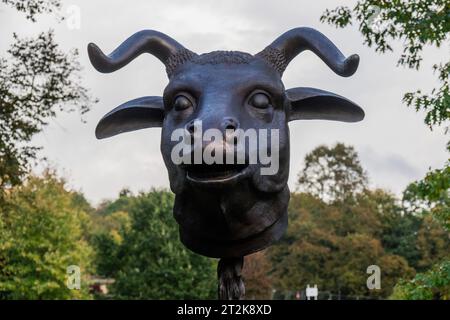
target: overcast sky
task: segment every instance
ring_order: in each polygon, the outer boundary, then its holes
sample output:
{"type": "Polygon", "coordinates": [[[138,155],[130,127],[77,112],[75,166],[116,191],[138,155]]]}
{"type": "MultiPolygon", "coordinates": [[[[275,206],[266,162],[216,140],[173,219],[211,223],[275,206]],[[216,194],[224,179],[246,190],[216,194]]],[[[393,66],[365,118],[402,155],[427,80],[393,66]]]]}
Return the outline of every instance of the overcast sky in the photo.
{"type": "MultiPolygon", "coordinates": [[[[105,140],[95,140],[94,129],[99,119],[110,110],[125,101],[147,95],[160,95],[168,82],[163,65],[151,55],[141,56],[126,67],[112,74],[100,74],[90,66],[86,51],[87,43],[94,42],[108,53],[134,32],[144,29],[154,29],[168,34],[193,51],[200,53],[216,50],[236,50],[257,53],[282,33],[294,27],[305,26],[316,28],[328,36],[346,55],[357,53],[361,58],[359,70],[351,78],[342,78],[333,73],[321,60],[309,52],[302,53],[289,66],[283,77],[286,88],[301,86],[317,87],[340,94],[358,103],[367,112],[364,121],[354,124],[323,121],[299,121],[291,123],[291,171],[289,183],[292,190],[305,155],[318,145],[342,142],[355,146],[364,167],[368,172],[372,186],[385,188],[399,194],[409,182],[423,177],[429,167],[440,168],[448,157],[445,151],[446,139],[440,130],[430,131],[423,123],[424,114],[415,112],[401,103],[403,93],[420,88],[427,90],[437,84],[431,70],[432,63],[448,60],[448,48],[437,49],[429,48],[425,51],[423,69],[419,72],[395,66],[400,53],[380,55],[363,45],[363,40],[356,27],[337,29],[321,23],[318,19],[324,10],[343,3],[350,4],[355,1],[293,1],[289,0],[265,1],[220,0],[208,1],[160,1],[141,0],[125,1],[89,0],[77,1],[63,1],[62,15],[73,4],[81,10],[80,29],[70,29],[66,22],[58,23],[53,15],[39,17],[39,23],[28,22],[23,15],[0,4],[0,23],[1,31],[0,54],[4,53],[11,41],[13,32],[23,35],[33,35],[52,27],[55,31],[57,40],[64,49],[79,48],[82,67],[83,84],[100,100],[85,117],[86,123],[82,123],[78,113],[60,114],[33,142],[44,147],[42,154],[67,177],[71,187],[81,190],[92,203],[96,204],[103,199],[115,197],[124,186],[134,191],[147,190],[152,187],[168,187],[168,177],[159,151],[160,129],[154,128],[121,135],[105,140]]],[[[394,48],[402,49],[397,43],[394,48]]]]}

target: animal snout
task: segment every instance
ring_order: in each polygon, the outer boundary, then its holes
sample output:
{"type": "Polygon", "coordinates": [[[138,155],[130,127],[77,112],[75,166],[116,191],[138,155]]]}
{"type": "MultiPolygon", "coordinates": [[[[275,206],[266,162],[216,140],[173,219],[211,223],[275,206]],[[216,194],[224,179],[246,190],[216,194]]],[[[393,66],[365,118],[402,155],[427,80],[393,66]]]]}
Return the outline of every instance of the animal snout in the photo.
{"type": "MultiPolygon", "coordinates": [[[[198,138],[202,138],[202,136],[208,129],[212,129],[219,130],[222,134],[224,139],[230,135],[234,134],[235,131],[240,128],[239,122],[236,118],[232,117],[225,117],[220,120],[216,122],[211,123],[211,121],[204,121],[198,118],[191,120],[185,125],[185,129],[187,133],[193,138],[197,137],[198,138]]],[[[192,143],[194,142],[192,138],[192,143]]]]}
{"type": "Polygon", "coordinates": [[[211,169],[220,170],[215,167],[222,167],[223,171],[228,168],[224,164],[238,164],[248,165],[248,155],[245,149],[238,149],[238,134],[237,130],[240,129],[239,121],[233,117],[228,116],[217,119],[208,118],[204,121],[200,118],[193,119],[185,124],[185,136],[190,138],[184,141],[191,147],[186,150],[185,158],[189,160],[189,164],[205,165],[218,164],[211,169]]]}

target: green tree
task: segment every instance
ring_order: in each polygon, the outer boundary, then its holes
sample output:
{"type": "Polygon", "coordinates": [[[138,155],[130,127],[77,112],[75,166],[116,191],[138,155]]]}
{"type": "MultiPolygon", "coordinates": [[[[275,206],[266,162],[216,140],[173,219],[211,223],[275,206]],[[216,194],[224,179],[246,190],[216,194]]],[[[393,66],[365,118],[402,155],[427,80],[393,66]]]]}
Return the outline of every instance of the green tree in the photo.
{"type": "MultiPolygon", "coordinates": [[[[0,57],[0,202],[6,189],[12,186],[20,184],[28,172],[32,163],[36,160],[39,147],[30,145],[31,138],[41,131],[51,118],[55,117],[57,111],[71,111],[78,109],[82,113],[88,112],[90,106],[95,100],[90,97],[87,90],[80,83],[80,73],[81,68],[78,62],[78,53],[75,49],[68,53],[63,52],[56,43],[54,34],[52,30],[38,34],[36,38],[21,38],[14,33],[14,40],[5,57],[0,57]]],[[[61,6],[59,1],[48,1],[34,0],[22,1],[2,0],[3,3],[14,6],[17,10],[26,12],[28,19],[35,21],[37,14],[55,11],[61,6]]]]}
{"type": "Polygon", "coordinates": [[[414,270],[410,267],[404,258],[396,255],[387,254],[378,239],[366,234],[351,234],[339,240],[337,252],[333,260],[333,269],[336,275],[336,284],[341,294],[346,295],[358,295],[374,297],[386,297],[390,295],[395,284],[400,277],[410,277],[414,274],[414,270]],[[375,265],[380,266],[382,283],[380,290],[369,290],[366,285],[367,275],[366,270],[369,265],[375,265]]]}
{"type": "Polygon", "coordinates": [[[430,268],[434,263],[438,262],[444,258],[448,257],[450,245],[449,236],[448,232],[439,225],[431,216],[427,215],[423,219],[419,230],[418,231],[416,244],[420,254],[420,259],[417,264],[416,269],[419,271],[423,271],[430,268]]]}
{"type": "Polygon", "coordinates": [[[243,276],[245,283],[245,293],[246,299],[270,299],[272,296],[272,280],[269,274],[271,266],[268,258],[267,257],[266,251],[259,251],[259,252],[246,256],[245,259],[243,271],[243,276]]]}
{"type": "Polygon", "coordinates": [[[367,177],[354,149],[338,143],[333,149],[321,145],[305,157],[305,169],[300,173],[302,189],[311,193],[292,193],[289,208],[289,224],[287,233],[279,244],[268,250],[272,266],[273,284],[277,290],[281,290],[281,294],[304,289],[307,284],[317,284],[323,293],[327,291],[342,298],[362,297],[383,298],[390,296],[397,281],[402,278],[411,279],[417,271],[424,270],[446,257],[450,241],[445,229],[430,218],[405,209],[404,203],[387,191],[380,189],[370,190],[367,186],[367,177]],[[382,290],[368,290],[366,286],[367,267],[371,265],[377,265],[382,269],[382,290]],[[334,184],[346,185],[335,188],[334,184]],[[335,189],[345,192],[336,192],[335,189]]]}
{"type": "Polygon", "coordinates": [[[321,146],[317,147],[305,157],[305,166],[298,178],[298,186],[300,191],[307,192],[317,196],[326,201],[335,201],[353,197],[366,189],[368,180],[367,176],[360,164],[357,153],[352,146],[346,146],[342,143],[338,143],[330,148],[326,146],[321,146]]]}
{"type": "Polygon", "coordinates": [[[272,266],[273,283],[276,289],[286,292],[294,290],[303,290],[307,284],[317,284],[322,292],[329,292],[342,298],[371,297],[388,297],[399,277],[413,277],[414,269],[409,266],[407,260],[399,255],[390,253],[385,250],[380,239],[382,234],[380,208],[371,205],[376,202],[368,197],[372,194],[364,195],[364,199],[354,202],[352,206],[347,206],[340,203],[327,204],[320,199],[310,194],[295,193],[290,196],[289,216],[290,222],[286,236],[279,243],[268,250],[272,266]],[[368,290],[366,286],[366,280],[368,276],[366,272],[367,267],[374,264],[380,266],[382,273],[382,290],[368,290]]]}
{"type": "Polygon", "coordinates": [[[446,260],[433,266],[431,269],[423,273],[417,274],[415,278],[410,281],[402,280],[394,289],[391,299],[421,300],[428,300],[435,299],[450,300],[450,277],[448,276],[450,273],[450,261],[446,260]]]}
{"type": "Polygon", "coordinates": [[[89,227],[89,215],[77,204],[76,193],[67,190],[64,186],[65,182],[48,172],[42,178],[30,176],[23,185],[12,188],[6,197],[6,205],[0,208],[0,249],[1,255],[0,264],[2,268],[0,274],[0,298],[13,299],[72,299],[89,298],[87,283],[87,276],[91,269],[92,250],[83,236],[89,227]],[[66,268],[71,265],[80,266],[82,275],[81,290],[69,290],[66,284],[68,274],[66,268]]]}
{"type": "Polygon", "coordinates": [[[410,212],[416,212],[422,214],[426,214],[430,213],[443,227],[450,231],[450,166],[448,165],[443,169],[438,169],[429,172],[424,179],[410,184],[405,191],[403,199],[410,212]]]}
{"type": "Polygon", "coordinates": [[[122,222],[108,230],[99,233],[96,239],[96,247],[98,254],[98,260],[97,269],[101,275],[111,277],[116,280],[112,288],[112,293],[116,298],[127,299],[184,299],[215,298],[216,294],[216,285],[215,264],[214,260],[203,257],[188,251],[179,240],[178,227],[172,213],[173,203],[173,194],[163,190],[154,190],[134,196],[129,193],[122,193],[118,200],[110,203],[102,208],[102,213],[112,214],[110,207],[114,208],[123,217],[122,222]],[[129,221],[124,217],[123,213],[129,214],[129,221]],[[115,229],[117,233],[111,233],[115,229]]]}
{"type": "Polygon", "coordinates": [[[96,265],[96,270],[99,275],[110,277],[115,277],[117,271],[120,265],[120,258],[118,255],[118,251],[123,241],[123,237],[130,229],[131,221],[129,211],[135,198],[128,190],[125,193],[123,189],[119,194],[118,198],[114,200],[107,200],[100,204],[96,211],[91,214],[92,226],[92,243],[97,252],[95,261],[96,265]]]}
{"type": "MultiPolygon", "coordinates": [[[[423,59],[422,54],[424,47],[430,45],[436,47],[447,46],[450,32],[450,3],[446,0],[383,1],[373,0],[361,0],[356,2],[355,7],[341,6],[332,10],[326,10],[320,20],[342,28],[357,23],[367,45],[382,53],[393,50],[390,41],[401,40],[403,45],[403,50],[398,61],[399,65],[419,70],[423,59]]],[[[429,214],[449,230],[450,222],[449,196],[450,192],[450,160],[448,160],[442,169],[431,170],[422,181],[412,183],[405,191],[404,198],[416,214],[429,214]],[[423,206],[415,206],[418,202],[423,206]]],[[[449,88],[450,70],[450,61],[438,61],[432,66],[437,75],[439,86],[424,94],[420,88],[414,92],[408,92],[404,94],[403,101],[407,106],[426,112],[424,122],[431,129],[440,126],[445,127],[445,134],[449,132],[450,108],[450,92],[449,88]]],[[[413,298],[428,298],[435,297],[448,298],[450,274],[447,260],[425,273],[417,275],[415,279],[410,282],[403,281],[396,290],[394,297],[413,298]],[[443,294],[436,294],[438,290],[443,294]]],[[[447,150],[450,151],[450,141],[447,145],[447,150]]]]}
{"type": "Polygon", "coordinates": [[[446,257],[450,246],[450,239],[445,229],[428,215],[421,215],[406,209],[398,199],[393,195],[382,190],[367,190],[365,193],[358,196],[357,205],[353,207],[348,207],[346,212],[355,212],[355,217],[345,221],[346,224],[353,225],[353,230],[362,230],[379,238],[386,252],[401,256],[407,260],[409,265],[417,271],[422,271],[430,267],[434,263],[446,257]],[[369,222],[369,226],[363,227],[363,221],[369,222]],[[371,217],[364,217],[368,215],[371,217]]]}
{"type": "Polygon", "coordinates": [[[36,21],[36,16],[43,13],[53,13],[58,11],[61,7],[61,0],[1,0],[1,2],[14,8],[18,11],[26,14],[26,18],[34,22],[36,21]]]}
{"type": "MultiPolygon", "coordinates": [[[[361,0],[356,2],[355,7],[341,6],[332,10],[326,10],[320,20],[342,28],[357,23],[364,38],[364,43],[370,47],[374,47],[377,52],[383,53],[393,50],[391,42],[395,40],[402,40],[403,50],[398,60],[398,65],[405,66],[418,70],[423,60],[422,53],[425,46],[429,45],[437,47],[446,46],[450,30],[450,3],[446,0],[415,0],[411,1],[361,0]]],[[[450,61],[444,61],[434,64],[433,69],[438,73],[439,87],[434,89],[428,94],[423,94],[421,90],[404,94],[403,100],[407,105],[426,112],[425,123],[431,128],[437,125],[444,125],[448,126],[450,114],[450,96],[449,85],[450,61]]]]}

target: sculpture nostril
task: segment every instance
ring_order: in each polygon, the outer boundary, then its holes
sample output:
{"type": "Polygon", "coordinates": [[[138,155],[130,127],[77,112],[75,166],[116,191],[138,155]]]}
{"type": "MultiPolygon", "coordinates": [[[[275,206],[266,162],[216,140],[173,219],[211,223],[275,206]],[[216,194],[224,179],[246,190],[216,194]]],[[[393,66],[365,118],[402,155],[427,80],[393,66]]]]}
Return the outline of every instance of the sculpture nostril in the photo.
{"type": "Polygon", "coordinates": [[[239,128],[239,124],[237,120],[233,118],[225,118],[222,123],[222,127],[225,131],[230,130],[234,131],[238,129],[239,128]]]}
{"type": "Polygon", "coordinates": [[[236,119],[227,117],[223,119],[222,126],[225,135],[228,142],[229,143],[233,145],[237,145],[237,136],[235,135],[235,131],[239,128],[239,124],[237,120],[236,119]]]}
{"type": "Polygon", "coordinates": [[[185,129],[191,134],[193,134],[195,130],[195,126],[194,121],[190,121],[187,125],[186,123],[185,129]]]}
{"type": "Polygon", "coordinates": [[[236,130],[236,127],[232,124],[227,124],[225,128],[227,130],[234,130],[232,131],[236,130]]]}

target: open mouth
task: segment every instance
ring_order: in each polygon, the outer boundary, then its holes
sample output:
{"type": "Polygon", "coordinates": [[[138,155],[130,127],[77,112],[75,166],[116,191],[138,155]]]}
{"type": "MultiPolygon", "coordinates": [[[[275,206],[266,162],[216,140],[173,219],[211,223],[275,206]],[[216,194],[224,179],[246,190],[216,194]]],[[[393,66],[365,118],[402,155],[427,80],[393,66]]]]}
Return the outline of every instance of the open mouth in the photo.
{"type": "Polygon", "coordinates": [[[209,165],[205,164],[194,164],[192,165],[182,165],[182,167],[187,173],[187,178],[192,181],[197,182],[224,182],[232,180],[237,177],[241,176],[244,171],[248,166],[248,164],[213,164],[209,165]]]}

